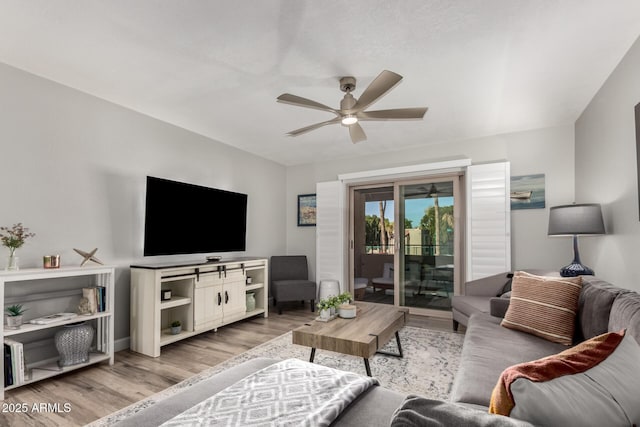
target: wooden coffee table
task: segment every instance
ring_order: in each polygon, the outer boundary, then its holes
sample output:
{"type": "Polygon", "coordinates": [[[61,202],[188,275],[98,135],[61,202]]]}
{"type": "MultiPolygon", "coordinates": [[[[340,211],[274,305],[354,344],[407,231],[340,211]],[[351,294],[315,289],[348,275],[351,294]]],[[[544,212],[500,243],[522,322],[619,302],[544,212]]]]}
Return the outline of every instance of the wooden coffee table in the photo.
{"type": "Polygon", "coordinates": [[[293,344],[311,347],[310,363],[314,361],[316,349],[322,349],[355,356],[363,357],[367,375],[371,376],[369,360],[376,353],[399,357],[403,357],[402,349],[398,332],[406,323],[406,317],[409,312],[408,308],[400,308],[388,305],[360,302],[356,302],[357,316],[353,319],[345,319],[339,318],[326,322],[315,320],[294,330],[292,334],[293,344]],[[395,335],[398,353],[383,352],[379,350],[395,335]]]}

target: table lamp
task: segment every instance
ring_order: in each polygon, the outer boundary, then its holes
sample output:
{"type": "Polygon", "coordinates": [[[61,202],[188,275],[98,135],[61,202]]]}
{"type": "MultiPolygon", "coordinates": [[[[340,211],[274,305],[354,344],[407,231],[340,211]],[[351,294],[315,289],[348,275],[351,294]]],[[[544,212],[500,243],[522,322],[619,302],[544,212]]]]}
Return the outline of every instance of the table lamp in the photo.
{"type": "Polygon", "coordinates": [[[574,204],[551,207],[550,210],[548,232],[549,236],[573,236],[574,259],[571,263],[560,270],[561,277],[571,277],[581,275],[594,275],[593,270],[581,264],[578,247],[578,235],[594,235],[605,234],[605,229],[600,204],[574,204]]]}

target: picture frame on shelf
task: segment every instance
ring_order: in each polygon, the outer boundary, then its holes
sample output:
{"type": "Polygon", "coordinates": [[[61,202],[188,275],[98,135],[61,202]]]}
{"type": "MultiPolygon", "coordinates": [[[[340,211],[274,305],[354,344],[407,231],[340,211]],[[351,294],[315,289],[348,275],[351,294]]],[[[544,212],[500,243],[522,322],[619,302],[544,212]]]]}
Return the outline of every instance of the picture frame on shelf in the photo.
{"type": "Polygon", "coordinates": [[[304,194],[298,195],[297,214],[298,222],[298,226],[316,226],[316,194],[304,194]]]}

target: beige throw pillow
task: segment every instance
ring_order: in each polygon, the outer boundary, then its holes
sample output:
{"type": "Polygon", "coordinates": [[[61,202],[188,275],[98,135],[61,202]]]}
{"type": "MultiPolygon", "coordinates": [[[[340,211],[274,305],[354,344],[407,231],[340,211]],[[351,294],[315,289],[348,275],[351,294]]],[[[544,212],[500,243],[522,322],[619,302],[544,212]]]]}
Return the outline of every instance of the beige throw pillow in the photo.
{"type": "Polygon", "coordinates": [[[516,272],[513,277],[512,292],[509,306],[501,325],[508,328],[532,334],[550,341],[568,345],[572,344],[575,325],[575,318],[578,306],[578,300],[582,286],[582,276],[569,278],[538,276],[523,272],[516,272]]]}

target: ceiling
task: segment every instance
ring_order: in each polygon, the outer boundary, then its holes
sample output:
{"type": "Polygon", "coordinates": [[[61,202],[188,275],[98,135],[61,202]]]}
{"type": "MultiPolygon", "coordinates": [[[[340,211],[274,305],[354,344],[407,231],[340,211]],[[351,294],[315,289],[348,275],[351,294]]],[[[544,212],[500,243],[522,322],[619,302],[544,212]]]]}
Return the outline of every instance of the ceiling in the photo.
{"type": "Polygon", "coordinates": [[[573,123],[640,34],[640,2],[636,0],[397,0],[352,0],[348,1],[276,0],[195,1],[143,0],[0,0],[0,61],[13,66],[286,165],[360,156],[462,139],[573,123]],[[334,124],[294,138],[284,135],[289,131],[333,117],[331,113],[276,103],[276,96],[288,92],[337,108],[342,97],[337,80],[346,74],[357,77],[356,97],[384,68],[404,75],[404,80],[370,109],[382,109],[429,106],[423,121],[362,123],[369,140],[353,145],[346,128],[334,124]]]}

